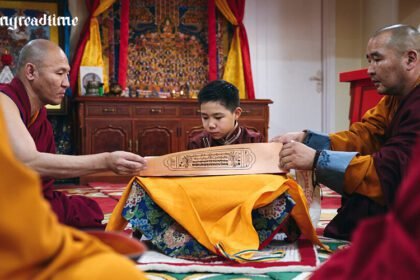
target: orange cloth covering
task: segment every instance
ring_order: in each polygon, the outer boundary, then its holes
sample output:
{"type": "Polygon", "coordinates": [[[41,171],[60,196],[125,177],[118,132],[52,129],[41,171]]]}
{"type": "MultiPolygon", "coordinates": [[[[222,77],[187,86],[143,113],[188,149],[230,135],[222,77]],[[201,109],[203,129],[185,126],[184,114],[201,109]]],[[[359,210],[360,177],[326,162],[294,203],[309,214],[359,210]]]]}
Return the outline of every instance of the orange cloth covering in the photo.
{"type": "Polygon", "coordinates": [[[349,240],[352,232],[363,218],[386,214],[394,203],[397,191],[403,179],[407,174],[409,161],[412,157],[412,150],[415,145],[416,138],[420,136],[420,85],[417,85],[411,92],[404,96],[384,96],[380,102],[363,116],[362,121],[352,124],[350,130],[330,135],[332,149],[336,151],[356,151],[360,154],[354,157],[347,168],[344,177],[344,191],[348,196],[335,217],[325,228],[324,236],[349,240]]]}
{"type": "Polygon", "coordinates": [[[304,236],[316,244],[323,246],[318,239],[310,219],[306,202],[303,192],[296,182],[284,176],[274,175],[237,175],[235,176],[181,177],[170,178],[154,177],[134,177],[129,184],[114,211],[107,226],[106,230],[123,230],[127,222],[122,216],[122,211],[130,193],[132,183],[135,179],[159,206],[182,226],[204,246],[212,252],[217,253],[215,246],[221,244],[230,256],[244,250],[257,250],[259,246],[258,236],[252,224],[251,215],[252,210],[267,205],[283,193],[287,191],[296,203],[291,213],[304,236]]]}
{"type": "Polygon", "coordinates": [[[354,192],[364,195],[381,204],[384,204],[383,194],[377,172],[373,163],[374,159],[371,155],[379,150],[385,141],[387,129],[390,125],[391,121],[395,114],[400,103],[399,98],[391,96],[386,96],[372,109],[367,112],[363,117],[362,122],[353,123],[349,131],[344,131],[333,134],[330,134],[331,144],[333,150],[342,151],[357,151],[361,154],[354,158],[351,162],[346,171],[344,181],[344,189],[346,193],[351,194],[354,192]]]}
{"type": "Polygon", "coordinates": [[[42,197],[41,186],[39,176],[16,160],[11,150],[2,112],[0,112],[0,210],[0,269],[0,279],[144,279],[143,274],[135,268],[134,264],[124,257],[118,255],[110,248],[100,242],[96,238],[75,229],[59,224],[48,203],[42,197]]]}

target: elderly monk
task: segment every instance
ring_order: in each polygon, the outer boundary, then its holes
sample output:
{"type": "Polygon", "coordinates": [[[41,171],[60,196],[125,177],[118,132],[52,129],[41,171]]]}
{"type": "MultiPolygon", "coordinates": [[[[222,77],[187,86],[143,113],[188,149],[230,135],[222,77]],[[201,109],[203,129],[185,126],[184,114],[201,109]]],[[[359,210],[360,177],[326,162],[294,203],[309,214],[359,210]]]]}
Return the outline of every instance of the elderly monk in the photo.
{"type": "Polygon", "coordinates": [[[379,93],[385,95],[377,105],[365,114],[361,122],[353,123],[349,130],[328,135],[317,134],[311,131],[290,133],[275,138],[272,140],[286,143],[280,153],[280,167],[287,169],[299,169],[308,170],[313,169],[317,182],[324,184],[347,198],[336,216],[325,229],[324,236],[342,239],[348,239],[360,220],[372,216],[385,213],[393,203],[397,189],[406,174],[411,151],[420,132],[420,32],[412,27],[404,25],[393,25],[378,30],[368,42],[366,57],[369,63],[368,72],[379,93]]]}
{"type": "Polygon", "coordinates": [[[367,219],[361,223],[355,231],[352,245],[334,255],[313,275],[312,279],[417,279],[420,274],[420,238],[420,225],[419,221],[420,213],[420,190],[419,186],[420,178],[420,140],[413,151],[413,157],[406,176],[396,195],[395,202],[390,211],[384,216],[367,219]]]}
{"type": "Polygon", "coordinates": [[[50,41],[41,39],[31,41],[23,47],[18,58],[16,77],[8,84],[0,86],[0,99],[11,140],[13,152],[17,158],[42,176],[43,193],[45,198],[49,201],[60,222],[76,227],[99,227],[103,218],[103,213],[96,202],[88,198],[77,196],[68,197],[62,193],[53,190],[54,178],[64,178],[75,177],[99,171],[111,170],[119,174],[129,175],[138,173],[145,165],[144,159],[138,155],[122,151],[80,156],[60,155],[56,154],[53,132],[51,125],[47,119],[47,114],[44,106],[48,104],[60,104],[69,85],[68,75],[70,68],[65,54],[57,45],[50,41]]]}
{"type": "Polygon", "coordinates": [[[134,264],[124,257],[118,255],[105,245],[95,238],[78,230],[59,224],[49,205],[43,198],[39,190],[40,182],[38,175],[16,160],[12,152],[3,115],[0,108],[0,165],[0,176],[1,180],[0,187],[0,238],[0,279],[144,279],[143,274],[135,268],[134,264]]]}

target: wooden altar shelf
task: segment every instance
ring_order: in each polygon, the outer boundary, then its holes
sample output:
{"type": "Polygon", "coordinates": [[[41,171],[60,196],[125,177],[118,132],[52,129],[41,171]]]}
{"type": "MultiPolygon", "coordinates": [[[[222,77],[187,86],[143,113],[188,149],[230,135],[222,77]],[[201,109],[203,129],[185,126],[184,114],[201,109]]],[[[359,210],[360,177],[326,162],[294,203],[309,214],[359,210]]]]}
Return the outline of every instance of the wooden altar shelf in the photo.
{"type": "MultiPolygon", "coordinates": [[[[186,150],[189,139],[198,133],[202,131],[200,110],[196,99],[163,99],[141,98],[99,97],[83,97],[76,97],[78,131],[78,154],[90,154],[120,150],[129,151],[144,156],[157,156],[186,150]]],[[[243,110],[240,120],[240,125],[260,131],[267,140],[268,133],[269,113],[269,105],[272,100],[241,100],[241,106],[243,110]]]]}
{"type": "MultiPolygon", "coordinates": [[[[189,139],[202,130],[201,119],[198,103],[196,99],[169,99],[94,97],[76,97],[78,119],[81,154],[88,154],[121,150],[130,151],[145,156],[156,156],[185,150],[189,139]]],[[[269,111],[268,104],[272,104],[272,100],[241,100],[241,106],[243,110],[240,120],[241,125],[260,131],[267,138],[269,118],[269,111]]]]}

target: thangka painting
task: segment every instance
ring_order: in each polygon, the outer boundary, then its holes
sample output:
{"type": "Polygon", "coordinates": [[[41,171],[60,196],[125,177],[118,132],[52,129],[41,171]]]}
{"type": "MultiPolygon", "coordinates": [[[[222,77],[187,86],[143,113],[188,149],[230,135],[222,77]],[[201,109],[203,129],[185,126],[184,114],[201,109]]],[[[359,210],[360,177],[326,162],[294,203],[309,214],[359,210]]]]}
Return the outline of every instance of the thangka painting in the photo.
{"type": "MultiPolygon", "coordinates": [[[[129,19],[129,40],[127,84],[129,88],[139,92],[144,92],[164,96],[168,96],[174,93],[187,92],[193,97],[208,81],[208,27],[207,0],[132,0],[130,4],[129,19]]],[[[104,59],[110,80],[116,79],[118,70],[119,24],[119,5],[118,0],[114,7],[102,15],[100,21],[104,59]]],[[[219,77],[222,77],[224,67],[227,57],[232,31],[231,27],[222,14],[218,13],[216,21],[219,77]]]]}
{"type": "MultiPolygon", "coordinates": [[[[0,55],[6,51],[12,55],[12,63],[10,67],[13,72],[15,71],[16,62],[20,50],[28,41],[39,38],[44,39],[49,39],[57,43],[58,43],[58,31],[57,27],[28,25],[30,26],[21,25],[19,26],[8,26],[5,24],[0,24],[0,55]]],[[[0,17],[9,19],[24,16],[22,17],[41,18],[44,14],[51,15],[57,14],[57,3],[14,1],[0,1],[0,17]]]]}

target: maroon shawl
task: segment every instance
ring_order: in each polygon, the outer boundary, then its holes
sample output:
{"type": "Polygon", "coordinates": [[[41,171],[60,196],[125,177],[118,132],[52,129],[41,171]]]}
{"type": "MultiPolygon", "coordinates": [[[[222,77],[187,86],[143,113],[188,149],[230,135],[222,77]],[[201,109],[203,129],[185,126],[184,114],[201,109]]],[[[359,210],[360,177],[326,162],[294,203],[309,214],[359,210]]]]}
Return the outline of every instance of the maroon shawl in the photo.
{"type": "MultiPolygon", "coordinates": [[[[189,140],[188,147],[189,150],[194,149],[210,147],[219,146],[225,145],[223,140],[219,140],[213,139],[207,131],[203,130],[203,131],[195,135],[189,140]]],[[[245,127],[237,126],[237,128],[230,134],[234,136],[239,132],[239,136],[230,144],[255,143],[259,143],[263,142],[263,137],[260,132],[257,132],[253,130],[249,129],[245,127]]]]}
{"type": "Polygon", "coordinates": [[[380,180],[382,189],[388,206],[392,204],[395,198],[397,188],[406,174],[408,169],[408,165],[415,142],[420,133],[420,84],[407,96],[401,102],[386,133],[387,140],[377,153],[373,155],[375,167],[380,180]]]}
{"type": "MultiPolygon", "coordinates": [[[[61,192],[54,191],[54,179],[50,177],[42,177],[43,191],[44,196],[50,203],[60,222],[72,226],[81,228],[84,227],[102,227],[101,222],[103,219],[103,214],[98,204],[94,201],[88,198],[80,196],[74,196],[68,197],[61,192]]],[[[33,139],[39,152],[56,154],[56,151],[53,130],[51,125],[47,118],[47,113],[45,108],[41,109],[38,116],[34,122],[30,125],[31,115],[30,101],[22,83],[18,78],[14,78],[10,84],[0,84],[0,92],[2,92],[11,98],[19,109],[22,120],[33,139]]]]}
{"type": "Polygon", "coordinates": [[[420,86],[418,86],[401,100],[400,104],[386,131],[384,144],[380,147],[379,151],[372,155],[376,171],[380,180],[382,191],[384,195],[386,205],[382,206],[366,197],[358,194],[353,194],[345,199],[342,208],[340,208],[336,217],[325,228],[324,235],[328,237],[349,240],[353,231],[361,220],[368,217],[386,213],[394,201],[396,192],[406,174],[412,150],[415,144],[416,139],[420,136],[420,86]]]}
{"type": "Polygon", "coordinates": [[[352,245],[348,248],[338,252],[334,255],[313,275],[312,279],[417,279],[420,274],[420,224],[419,220],[420,214],[420,189],[419,185],[420,179],[420,137],[418,143],[413,151],[413,157],[409,167],[405,172],[405,179],[397,192],[395,201],[389,212],[385,215],[368,219],[362,222],[355,231],[352,245]]]}

